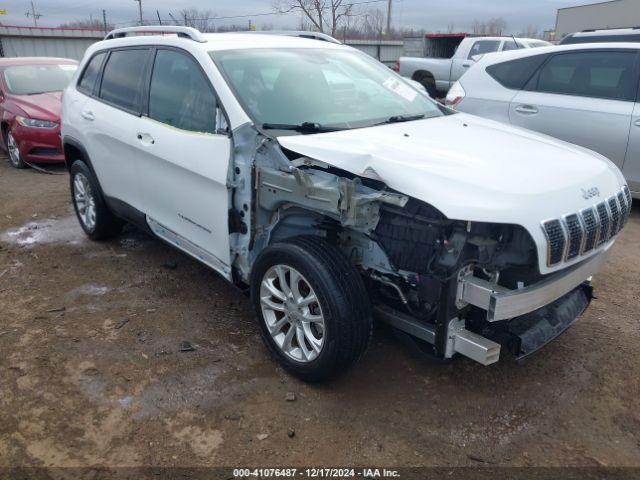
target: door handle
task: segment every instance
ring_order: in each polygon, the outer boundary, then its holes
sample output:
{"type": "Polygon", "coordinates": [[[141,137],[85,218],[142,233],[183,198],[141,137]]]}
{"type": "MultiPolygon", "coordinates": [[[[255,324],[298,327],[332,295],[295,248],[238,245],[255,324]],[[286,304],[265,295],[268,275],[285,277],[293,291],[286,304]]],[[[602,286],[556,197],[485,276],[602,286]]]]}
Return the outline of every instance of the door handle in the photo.
{"type": "Polygon", "coordinates": [[[154,139],[151,135],[147,133],[143,133],[139,132],[137,135],[137,139],[145,146],[149,146],[155,144],[155,140],[154,139]]]}
{"type": "Polygon", "coordinates": [[[81,116],[86,120],[90,121],[94,121],[95,117],[93,113],[93,112],[85,110],[81,112],[81,116]]]}
{"type": "Polygon", "coordinates": [[[639,119],[635,121],[634,124],[635,126],[640,127],[640,119],[639,119]]]}
{"type": "Polygon", "coordinates": [[[462,66],[464,68],[469,68],[471,67],[471,63],[463,63],[462,66]]]}
{"type": "Polygon", "coordinates": [[[536,107],[529,105],[519,105],[514,109],[518,112],[522,114],[529,115],[533,115],[538,113],[538,109],[536,107]]]}

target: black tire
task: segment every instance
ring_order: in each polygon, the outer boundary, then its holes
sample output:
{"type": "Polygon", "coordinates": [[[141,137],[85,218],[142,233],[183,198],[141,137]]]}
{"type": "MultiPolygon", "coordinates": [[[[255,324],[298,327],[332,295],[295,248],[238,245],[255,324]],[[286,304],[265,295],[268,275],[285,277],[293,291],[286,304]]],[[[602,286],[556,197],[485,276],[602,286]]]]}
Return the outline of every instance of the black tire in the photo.
{"type": "Polygon", "coordinates": [[[11,153],[11,149],[9,144],[10,142],[10,134],[12,138],[12,133],[8,128],[4,132],[4,137],[3,139],[6,147],[7,153],[7,158],[11,166],[17,169],[25,169],[29,166],[24,162],[20,156],[19,152],[16,152],[13,156],[11,153]]]}
{"type": "Polygon", "coordinates": [[[435,83],[431,81],[425,80],[424,79],[421,83],[425,88],[430,97],[434,100],[438,98],[438,92],[435,83]]]}
{"type": "Polygon", "coordinates": [[[70,185],[72,201],[77,216],[80,224],[87,236],[93,240],[99,241],[108,239],[118,235],[122,228],[123,222],[112,213],[107,206],[102,195],[97,181],[88,166],[84,161],[78,160],[72,164],[70,171],[70,185]],[[83,220],[77,204],[74,187],[74,183],[78,175],[83,175],[88,181],[95,204],[95,224],[91,227],[87,226],[83,220]]]}
{"type": "Polygon", "coordinates": [[[357,270],[338,249],[319,237],[294,237],[284,242],[267,247],[257,258],[252,270],[251,295],[258,319],[263,340],[276,360],[289,372],[305,381],[312,382],[326,381],[344,372],[362,357],[368,345],[372,330],[372,315],[370,301],[362,279],[357,270]],[[265,275],[274,265],[284,265],[294,268],[306,279],[316,294],[325,321],[324,343],[320,352],[315,360],[304,362],[295,361],[284,353],[274,340],[269,332],[261,307],[260,288],[265,275]]]}

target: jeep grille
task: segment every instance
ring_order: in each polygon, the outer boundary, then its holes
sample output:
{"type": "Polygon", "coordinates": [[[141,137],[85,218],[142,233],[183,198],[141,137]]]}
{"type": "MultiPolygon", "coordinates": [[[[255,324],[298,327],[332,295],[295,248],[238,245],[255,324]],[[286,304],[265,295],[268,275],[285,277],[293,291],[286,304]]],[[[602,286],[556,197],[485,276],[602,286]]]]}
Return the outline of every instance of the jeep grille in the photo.
{"type": "Polygon", "coordinates": [[[586,254],[601,246],[613,238],[625,225],[631,211],[631,195],[626,185],[620,192],[600,203],[576,213],[566,215],[559,219],[554,219],[543,222],[542,226],[548,244],[547,266],[554,266],[586,254]]]}

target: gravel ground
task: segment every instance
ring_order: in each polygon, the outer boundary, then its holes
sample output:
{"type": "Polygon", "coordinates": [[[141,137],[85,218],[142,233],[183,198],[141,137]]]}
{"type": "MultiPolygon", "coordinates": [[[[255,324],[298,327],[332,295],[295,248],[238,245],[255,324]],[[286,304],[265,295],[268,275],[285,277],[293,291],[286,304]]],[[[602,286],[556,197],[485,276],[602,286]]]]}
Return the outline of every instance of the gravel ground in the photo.
{"type": "Polygon", "coordinates": [[[0,174],[0,466],[100,466],[361,465],[406,466],[640,466],[640,322],[640,208],[634,208],[631,221],[616,244],[607,267],[594,279],[598,298],[580,321],[560,338],[522,364],[508,359],[488,368],[463,359],[441,366],[411,352],[385,327],[376,327],[370,350],[356,369],[334,383],[320,386],[304,385],[278,368],[262,345],[248,298],[207,269],[156,240],[130,229],[113,241],[96,244],[85,239],[70,208],[67,175],[49,176],[30,170],[17,171],[1,161],[0,174]],[[182,351],[188,341],[194,351],[182,351]]]}

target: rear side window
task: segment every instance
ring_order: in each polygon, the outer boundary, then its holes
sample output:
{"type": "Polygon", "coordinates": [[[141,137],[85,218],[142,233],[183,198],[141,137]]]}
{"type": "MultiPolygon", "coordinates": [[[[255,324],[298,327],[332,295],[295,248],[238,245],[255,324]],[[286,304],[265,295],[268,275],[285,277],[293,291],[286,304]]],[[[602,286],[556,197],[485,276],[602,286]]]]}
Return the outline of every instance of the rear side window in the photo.
{"type": "Polygon", "coordinates": [[[102,63],[106,55],[105,53],[99,53],[92,58],[89,62],[83,73],[82,77],[77,87],[82,91],[90,94],[93,92],[95,83],[98,77],[102,63]]]}
{"type": "Polygon", "coordinates": [[[153,119],[179,129],[198,132],[215,133],[216,99],[209,83],[196,62],[190,57],[182,53],[171,50],[158,50],[155,60],[149,91],[149,117],[153,119]]]}
{"type": "Polygon", "coordinates": [[[126,110],[133,111],[137,111],[139,104],[143,73],[148,53],[148,49],[133,49],[129,50],[118,50],[111,52],[106,64],[104,70],[100,92],[100,98],[126,110]]]}
{"type": "Polygon", "coordinates": [[[472,57],[488,53],[497,52],[500,45],[500,41],[486,40],[481,40],[474,43],[471,49],[469,54],[468,59],[472,59],[472,57]]]}
{"type": "Polygon", "coordinates": [[[623,100],[634,100],[635,96],[634,86],[639,82],[633,70],[637,52],[594,51],[596,52],[579,52],[555,55],[540,70],[534,90],[542,92],[608,99],[623,100]]]}
{"type": "Polygon", "coordinates": [[[486,68],[487,73],[502,85],[507,88],[512,89],[522,89],[535,72],[549,56],[545,55],[536,55],[491,65],[486,68]]]}

